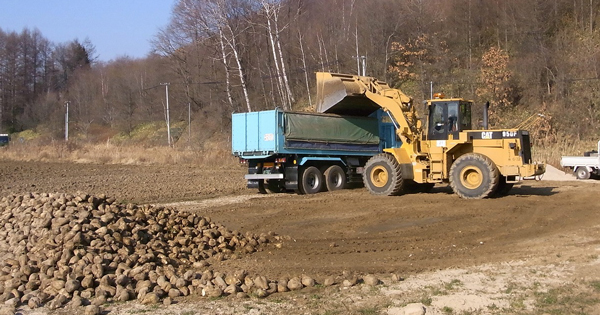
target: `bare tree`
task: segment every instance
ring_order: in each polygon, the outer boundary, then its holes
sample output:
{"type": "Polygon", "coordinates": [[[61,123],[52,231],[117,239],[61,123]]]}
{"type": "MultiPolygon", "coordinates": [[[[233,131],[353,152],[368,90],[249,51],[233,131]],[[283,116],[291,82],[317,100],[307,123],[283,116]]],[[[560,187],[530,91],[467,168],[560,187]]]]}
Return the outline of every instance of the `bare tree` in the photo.
{"type": "Polygon", "coordinates": [[[302,42],[302,36],[299,31],[298,38],[301,52],[302,56],[302,63],[305,80],[306,86],[307,95],[309,102],[309,104],[312,108],[312,102],[309,84],[308,72],[306,60],[306,56],[304,50],[302,42]]]}

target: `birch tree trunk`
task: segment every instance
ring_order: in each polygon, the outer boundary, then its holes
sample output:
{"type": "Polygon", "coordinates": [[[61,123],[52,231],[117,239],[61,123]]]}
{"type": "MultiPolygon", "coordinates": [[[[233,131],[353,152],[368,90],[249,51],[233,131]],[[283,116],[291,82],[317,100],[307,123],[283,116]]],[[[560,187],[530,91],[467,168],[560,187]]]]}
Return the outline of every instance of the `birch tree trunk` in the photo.
{"type": "Polygon", "coordinates": [[[225,51],[225,46],[223,40],[224,36],[221,28],[219,28],[219,40],[221,51],[222,56],[221,60],[222,60],[225,72],[226,84],[226,92],[229,104],[232,109],[236,109],[234,107],[232,95],[231,90],[231,83],[229,69],[227,61],[227,55],[225,51]]]}
{"type": "Polygon", "coordinates": [[[355,44],[356,52],[357,70],[357,75],[361,76],[360,65],[360,58],[359,51],[358,32],[358,25],[356,25],[355,32],[355,44]]]}
{"type": "Polygon", "coordinates": [[[291,104],[295,102],[289,83],[282,51],[281,46],[280,36],[279,35],[280,33],[278,25],[278,14],[280,7],[279,5],[275,11],[274,9],[274,14],[275,30],[276,31],[275,36],[278,50],[279,54],[279,58],[281,63],[283,80],[285,85],[287,96],[289,103],[291,109],[291,104]]]}
{"type": "Polygon", "coordinates": [[[278,83],[278,89],[280,93],[282,105],[285,110],[289,110],[289,98],[287,95],[286,90],[284,90],[283,75],[280,69],[279,60],[280,60],[277,55],[273,28],[271,22],[271,14],[272,12],[270,4],[265,1],[262,1],[263,6],[267,19],[267,28],[269,36],[271,49],[277,77],[278,83]]]}
{"type": "Polygon", "coordinates": [[[238,73],[246,104],[248,112],[251,112],[252,110],[250,103],[247,87],[246,83],[243,69],[237,47],[236,37],[231,27],[227,23],[226,26],[231,36],[230,40],[226,37],[220,37],[225,39],[228,45],[233,53],[237,66],[238,73]]]}
{"type": "Polygon", "coordinates": [[[308,71],[306,63],[306,57],[303,46],[302,40],[302,36],[299,29],[298,33],[300,49],[301,50],[302,60],[305,78],[306,87],[309,104],[312,107],[311,93],[310,92],[308,75],[308,71]]]}

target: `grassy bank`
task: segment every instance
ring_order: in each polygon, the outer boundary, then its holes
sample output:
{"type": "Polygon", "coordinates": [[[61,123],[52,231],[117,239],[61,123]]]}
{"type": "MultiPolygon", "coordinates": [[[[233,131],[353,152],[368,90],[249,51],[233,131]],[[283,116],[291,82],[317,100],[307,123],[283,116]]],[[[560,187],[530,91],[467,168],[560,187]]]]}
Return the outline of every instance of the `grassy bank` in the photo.
{"type": "Polygon", "coordinates": [[[177,164],[186,164],[219,166],[231,166],[237,164],[237,159],[231,155],[229,144],[224,142],[214,142],[204,143],[203,148],[195,149],[184,147],[180,148],[176,147],[160,146],[147,147],[142,145],[130,144],[113,144],[109,142],[96,144],[58,141],[54,141],[47,144],[25,143],[13,143],[8,146],[0,148],[0,159],[23,161],[39,161],[43,162],[58,161],[80,163],[113,164],[138,165],[177,164]]]}
{"type": "MultiPolygon", "coordinates": [[[[170,164],[219,165],[232,166],[238,163],[237,159],[232,156],[230,138],[228,132],[217,132],[210,134],[187,136],[186,129],[182,127],[176,129],[177,140],[172,147],[165,145],[166,130],[159,124],[148,124],[141,126],[129,135],[116,134],[102,141],[90,141],[89,139],[73,137],[73,140],[65,141],[45,138],[34,132],[28,131],[13,135],[11,145],[4,147],[0,147],[0,159],[5,159],[23,161],[60,161],[80,163],[150,165],[170,164]]],[[[597,149],[597,140],[578,140],[567,137],[557,137],[553,143],[542,143],[534,139],[532,146],[533,159],[559,167],[560,157],[566,155],[582,155],[587,151],[597,149]]]]}

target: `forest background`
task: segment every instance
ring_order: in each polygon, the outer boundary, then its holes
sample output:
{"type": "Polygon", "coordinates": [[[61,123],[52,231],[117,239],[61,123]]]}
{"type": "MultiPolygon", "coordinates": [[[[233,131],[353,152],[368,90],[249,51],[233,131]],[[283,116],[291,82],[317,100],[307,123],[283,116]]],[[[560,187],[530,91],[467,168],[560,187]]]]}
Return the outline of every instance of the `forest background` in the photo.
{"type": "Polygon", "coordinates": [[[106,62],[97,61],[93,43],[77,39],[66,43],[54,43],[42,35],[43,30],[25,29],[20,32],[0,31],[0,133],[10,133],[13,143],[60,143],[64,140],[66,103],[69,107],[69,144],[76,145],[103,143],[166,146],[170,143],[198,151],[225,146],[230,136],[231,113],[263,110],[278,107],[288,110],[312,110],[315,100],[315,71],[358,74],[365,60],[367,75],[383,80],[414,98],[416,105],[430,97],[431,90],[450,96],[474,100],[479,107],[489,100],[492,128],[511,128],[526,121],[537,148],[547,152],[546,159],[556,159],[562,151],[573,151],[579,143],[593,143],[600,138],[600,31],[600,1],[587,0],[179,0],[172,9],[170,23],[158,32],[153,41],[153,50],[144,58],[135,59],[124,57],[106,62]],[[171,139],[166,139],[166,88],[169,96],[171,139]],[[144,130],[152,130],[156,137],[140,136],[144,130]]]}

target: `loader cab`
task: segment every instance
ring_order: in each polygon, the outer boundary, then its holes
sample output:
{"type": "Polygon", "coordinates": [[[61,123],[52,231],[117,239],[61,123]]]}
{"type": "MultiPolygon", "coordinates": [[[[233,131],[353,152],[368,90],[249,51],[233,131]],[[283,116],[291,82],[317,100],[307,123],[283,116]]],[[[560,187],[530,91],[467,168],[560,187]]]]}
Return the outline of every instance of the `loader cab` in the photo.
{"type": "Polygon", "coordinates": [[[460,131],[471,129],[471,108],[472,102],[461,99],[435,99],[428,102],[428,121],[427,140],[445,140],[449,139],[449,135],[452,135],[454,139],[458,139],[460,131]]]}

